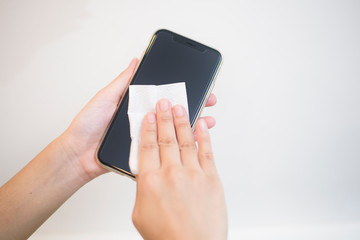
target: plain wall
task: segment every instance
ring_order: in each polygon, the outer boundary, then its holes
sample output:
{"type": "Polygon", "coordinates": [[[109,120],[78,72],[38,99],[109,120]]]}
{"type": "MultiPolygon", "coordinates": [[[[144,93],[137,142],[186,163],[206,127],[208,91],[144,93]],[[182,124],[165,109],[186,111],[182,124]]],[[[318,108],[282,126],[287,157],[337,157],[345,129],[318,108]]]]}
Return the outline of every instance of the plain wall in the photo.
{"type": "MultiPolygon", "coordinates": [[[[23,167],[53,139],[63,132],[80,109],[103,87],[121,72],[135,55],[139,57],[156,29],[166,28],[218,49],[223,53],[224,61],[213,92],[218,96],[218,104],[203,113],[217,118],[217,126],[211,131],[217,166],[225,189],[229,219],[229,239],[360,239],[360,1],[354,1],[173,1],[12,1],[0,0],[0,186],[23,167]]],[[[131,214],[135,198],[135,182],[114,173],[109,173],[87,184],[70,199],[33,235],[32,239],[140,239],[131,221],[131,214]]]]}

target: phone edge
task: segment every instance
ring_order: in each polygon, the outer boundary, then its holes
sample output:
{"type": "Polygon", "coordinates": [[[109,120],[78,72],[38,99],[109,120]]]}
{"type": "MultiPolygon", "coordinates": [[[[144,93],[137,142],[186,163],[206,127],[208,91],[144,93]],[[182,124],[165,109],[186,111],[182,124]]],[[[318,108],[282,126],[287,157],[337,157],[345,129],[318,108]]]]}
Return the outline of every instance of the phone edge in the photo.
{"type": "Polygon", "coordinates": [[[195,118],[194,123],[192,127],[192,130],[195,131],[196,124],[198,120],[201,115],[203,110],[205,107],[207,101],[215,85],[216,80],[219,72],[222,66],[223,61],[223,57],[221,53],[217,50],[213,48],[211,48],[218,52],[220,57],[220,61],[218,65],[217,69],[212,80],[212,82],[208,89],[205,97],[202,103],[199,111],[195,118]]]}

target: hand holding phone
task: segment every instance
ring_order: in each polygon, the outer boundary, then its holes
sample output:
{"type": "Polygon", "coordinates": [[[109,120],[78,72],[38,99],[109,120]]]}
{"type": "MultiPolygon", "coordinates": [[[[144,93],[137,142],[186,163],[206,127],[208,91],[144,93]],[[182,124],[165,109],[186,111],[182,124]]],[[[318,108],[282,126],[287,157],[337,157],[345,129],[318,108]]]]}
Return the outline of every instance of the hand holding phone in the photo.
{"type": "MultiPolygon", "coordinates": [[[[153,36],[144,54],[132,79],[131,84],[142,85],[160,85],[181,82],[185,81],[189,107],[189,116],[191,127],[195,124],[202,111],[214,85],[214,80],[219,68],[221,61],[221,54],[216,50],[197,42],[167,30],[159,30],[153,36]]],[[[100,145],[96,156],[99,163],[106,168],[134,179],[135,175],[130,171],[129,162],[129,153],[131,140],[129,126],[129,121],[127,113],[128,109],[128,92],[126,92],[121,99],[119,106],[108,128],[100,145]]]]}
{"type": "Polygon", "coordinates": [[[156,113],[148,113],[145,117],[143,122],[139,154],[139,173],[137,177],[137,190],[136,201],[133,213],[133,220],[134,224],[144,239],[210,239],[222,240],[227,238],[227,217],[223,189],[215,167],[209,133],[205,120],[199,120],[196,126],[196,132],[198,139],[198,149],[195,143],[188,116],[184,108],[178,104],[172,108],[169,101],[163,99],[157,104],[156,113]]]}
{"type": "MultiPolygon", "coordinates": [[[[123,72],[95,95],[77,115],[73,120],[68,128],[60,137],[63,147],[64,152],[72,161],[72,165],[74,169],[78,170],[78,175],[83,179],[85,183],[102,174],[109,171],[105,169],[96,162],[96,151],[100,143],[105,131],[111,120],[122,95],[124,94],[139,61],[135,58],[123,72]]],[[[208,100],[206,106],[214,106],[216,103],[216,96],[211,94],[208,100]]],[[[209,128],[213,127],[215,124],[215,120],[211,117],[206,117],[205,119],[209,128]]]]}

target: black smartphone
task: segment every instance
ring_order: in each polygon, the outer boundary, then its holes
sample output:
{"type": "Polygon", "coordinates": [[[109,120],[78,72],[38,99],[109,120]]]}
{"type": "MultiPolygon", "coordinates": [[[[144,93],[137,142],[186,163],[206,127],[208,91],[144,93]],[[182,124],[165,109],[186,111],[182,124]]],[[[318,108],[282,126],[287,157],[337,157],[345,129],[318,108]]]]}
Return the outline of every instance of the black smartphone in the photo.
{"type": "MultiPolygon", "coordinates": [[[[222,60],[221,54],[216,50],[190,39],[170,31],[162,29],[157,31],[152,37],[150,42],[140,61],[136,71],[133,76],[131,84],[140,85],[157,85],[181,82],[185,82],[188,100],[189,117],[191,126],[194,126],[201,112],[214,85],[214,81],[222,60]]],[[[128,109],[128,90],[123,96],[110,124],[99,146],[97,153],[97,159],[100,164],[106,168],[135,179],[135,175],[131,171],[129,165],[129,157],[131,140],[129,122],[127,113],[128,109]]]]}

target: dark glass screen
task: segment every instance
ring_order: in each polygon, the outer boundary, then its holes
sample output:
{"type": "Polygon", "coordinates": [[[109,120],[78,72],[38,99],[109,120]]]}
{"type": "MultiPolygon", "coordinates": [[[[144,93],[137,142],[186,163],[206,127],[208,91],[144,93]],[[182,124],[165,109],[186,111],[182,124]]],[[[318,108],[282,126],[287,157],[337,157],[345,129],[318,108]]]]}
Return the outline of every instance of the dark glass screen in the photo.
{"type": "MultiPolygon", "coordinates": [[[[155,35],[156,37],[144,56],[140,64],[131,84],[142,85],[157,85],[181,82],[185,82],[187,92],[190,122],[193,125],[200,108],[213,79],[221,60],[221,56],[219,52],[194,41],[181,36],[166,30],[160,30],[155,35]]],[[[128,93],[126,93],[109,128],[98,153],[98,157],[101,162],[113,168],[118,168],[130,173],[128,162],[131,138],[130,137],[128,115],[127,117],[128,103],[128,93]]]]}

